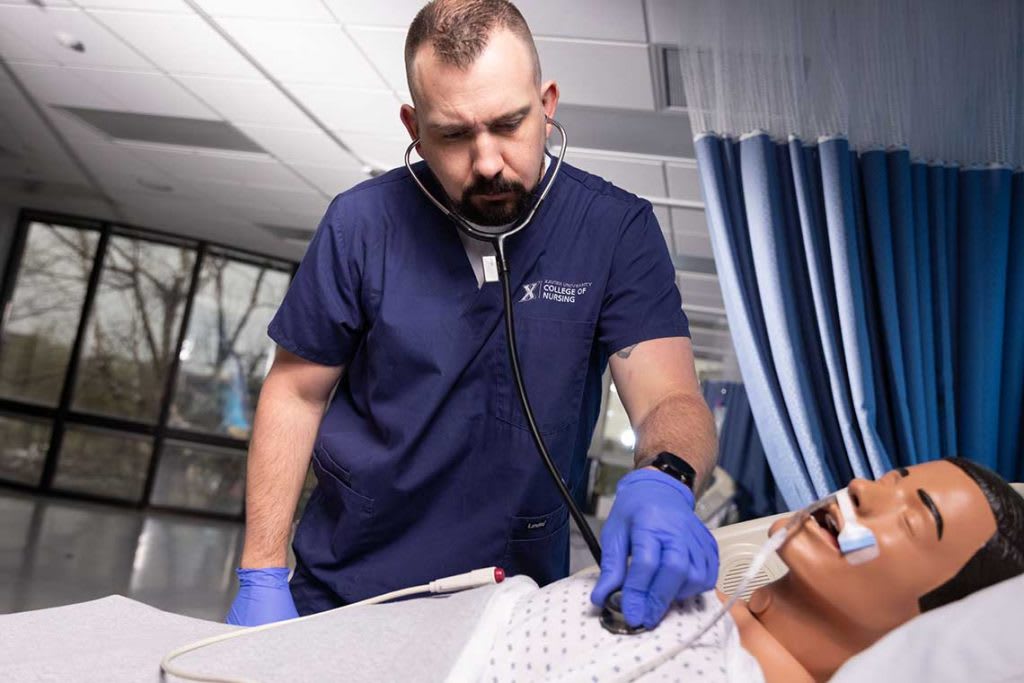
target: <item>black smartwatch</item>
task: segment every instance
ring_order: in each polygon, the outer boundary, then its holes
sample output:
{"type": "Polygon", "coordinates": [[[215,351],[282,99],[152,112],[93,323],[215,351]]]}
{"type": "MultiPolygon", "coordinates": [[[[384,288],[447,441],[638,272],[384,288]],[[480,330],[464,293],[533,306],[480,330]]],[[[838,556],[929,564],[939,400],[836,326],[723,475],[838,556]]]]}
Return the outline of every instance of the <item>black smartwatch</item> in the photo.
{"type": "Polygon", "coordinates": [[[653,457],[646,458],[637,465],[637,469],[644,467],[652,466],[659,470],[680,481],[693,491],[695,491],[696,472],[692,466],[683,459],[672,453],[664,451],[653,457]]]}

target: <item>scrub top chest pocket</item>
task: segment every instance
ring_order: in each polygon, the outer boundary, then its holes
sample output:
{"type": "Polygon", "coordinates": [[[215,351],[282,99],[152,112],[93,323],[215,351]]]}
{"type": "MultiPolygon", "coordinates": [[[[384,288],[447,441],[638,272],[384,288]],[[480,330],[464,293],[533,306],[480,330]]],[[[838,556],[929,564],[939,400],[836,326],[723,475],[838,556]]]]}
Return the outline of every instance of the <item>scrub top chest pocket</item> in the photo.
{"type": "MultiPolygon", "coordinates": [[[[515,317],[516,341],[527,395],[540,431],[546,434],[558,432],[576,423],[578,419],[582,392],[593,344],[594,323],[585,321],[575,321],[535,317],[522,314],[517,310],[515,317]]],[[[521,405],[508,359],[503,325],[495,359],[495,376],[498,383],[496,394],[496,413],[498,418],[516,427],[526,430],[530,428],[521,405]]]]}

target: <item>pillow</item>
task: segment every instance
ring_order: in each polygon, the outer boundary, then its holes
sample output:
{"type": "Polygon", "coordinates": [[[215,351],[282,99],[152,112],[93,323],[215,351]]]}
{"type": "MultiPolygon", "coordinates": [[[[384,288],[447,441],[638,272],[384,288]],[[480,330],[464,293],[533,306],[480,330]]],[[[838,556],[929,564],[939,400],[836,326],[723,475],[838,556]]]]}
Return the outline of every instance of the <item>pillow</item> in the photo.
{"type": "Polygon", "coordinates": [[[930,683],[1001,683],[1024,680],[1024,574],[989,587],[955,602],[925,613],[896,629],[869,648],[847,661],[831,679],[832,683],[849,683],[867,681],[926,681],[930,683]]]}

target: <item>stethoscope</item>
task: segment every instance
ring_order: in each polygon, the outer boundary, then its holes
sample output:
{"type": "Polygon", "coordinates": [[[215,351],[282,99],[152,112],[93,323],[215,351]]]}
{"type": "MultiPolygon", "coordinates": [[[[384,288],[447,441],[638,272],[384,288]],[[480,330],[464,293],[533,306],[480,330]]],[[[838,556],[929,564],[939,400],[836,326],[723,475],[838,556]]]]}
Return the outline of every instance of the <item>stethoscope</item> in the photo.
{"type": "MultiPolygon", "coordinates": [[[[505,330],[508,341],[508,356],[520,403],[526,417],[531,435],[538,452],[597,564],[601,563],[601,548],[589,524],[576,504],[552,459],[537,426],[522,375],[515,334],[510,277],[505,247],[506,240],[524,229],[531,222],[550,190],[557,176],[567,149],[567,139],[564,127],[551,117],[545,116],[545,120],[559,131],[562,143],[552,174],[531,208],[522,218],[506,226],[480,226],[472,223],[434,196],[416,174],[410,160],[412,153],[421,140],[417,138],[407,147],[404,158],[406,167],[414,181],[426,197],[453,222],[458,230],[473,239],[491,244],[495,250],[499,278],[503,288],[505,330]]],[[[608,598],[601,615],[601,623],[609,631],[619,634],[642,632],[642,627],[628,627],[621,611],[621,591],[615,591],[608,598]]]]}

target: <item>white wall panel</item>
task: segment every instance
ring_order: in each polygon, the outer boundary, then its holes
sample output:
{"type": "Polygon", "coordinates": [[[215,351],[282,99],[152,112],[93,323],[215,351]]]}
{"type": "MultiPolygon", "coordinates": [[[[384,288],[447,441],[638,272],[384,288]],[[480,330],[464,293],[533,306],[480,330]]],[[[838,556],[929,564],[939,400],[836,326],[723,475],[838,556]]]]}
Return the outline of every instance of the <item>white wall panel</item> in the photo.
{"type": "Polygon", "coordinates": [[[544,38],[536,40],[545,79],[555,79],[561,87],[561,101],[572,104],[646,110],[654,110],[654,98],[648,47],[644,45],[608,44],[544,38]]]}
{"type": "Polygon", "coordinates": [[[658,161],[634,160],[605,156],[593,152],[576,150],[570,146],[566,154],[566,161],[588,172],[600,176],[621,188],[638,195],[665,196],[666,192],[662,163],[658,161]]]}
{"type": "Polygon", "coordinates": [[[685,18],[682,5],[678,0],[646,0],[649,24],[651,33],[650,40],[654,43],[681,45],[682,22],[685,18]]]}
{"type": "Polygon", "coordinates": [[[699,174],[695,163],[687,165],[668,163],[666,167],[670,197],[672,198],[702,202],[699,174]]]}
{"type": "Polygon", "coordinates": [[[551,36],[622,41],[646,42],[646,33],[642,0],[517,0],[516,5],[523,14],[535,36],[551,36]]]}

